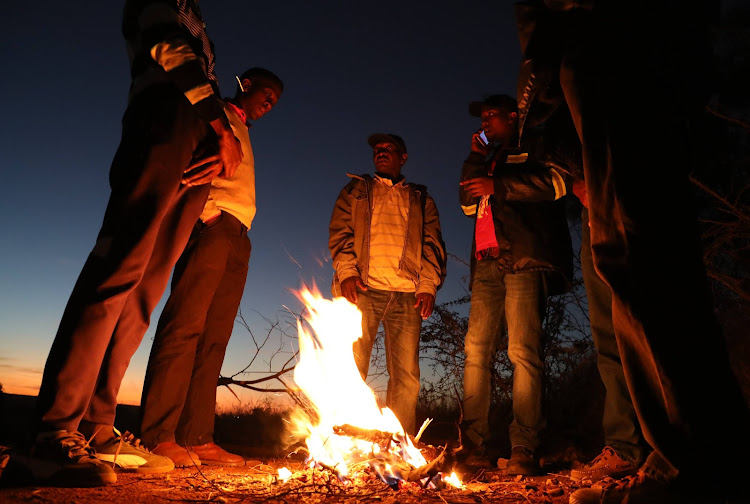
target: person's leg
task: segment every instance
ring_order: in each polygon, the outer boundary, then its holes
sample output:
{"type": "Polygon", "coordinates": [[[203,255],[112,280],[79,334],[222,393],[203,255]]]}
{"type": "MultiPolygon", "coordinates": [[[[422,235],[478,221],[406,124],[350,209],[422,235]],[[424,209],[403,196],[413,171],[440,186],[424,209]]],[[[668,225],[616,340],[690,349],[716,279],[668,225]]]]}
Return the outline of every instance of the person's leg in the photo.
{"type": "Polygon", "coordinates": [[[406,434],[414,436],[416,432],[416,409],[420,387],[419,352],[419,340],[422,320],[419,311],[415,306],[416,300],[414,293],[392,292],[391,297],[386,309],[383,321],[385,336],[385,342],[386,362],[389,379],[387,389],[387,405],[394,413],[399,420],[406,434]]]}
{"type": "Polygon", "coordinates": [[[491,376],[490,364],[495,353],[502,325],[505,303],[505,288],[496,261],[477,261],[471,292],[470,310],[467,333],[465,339],[465,356],[463,382],[463,419],[462,432],[466,438],[464,442],[470,446],[481,447],[490,439],[489,424],[489,413],[491,401],[491,376]]]}
{"type": "Polygon", "coordinates": [[[532,452],[536,451],[540,442],[540,435],[546,424],[542,406],[543,392],[543,321],[545,316],[547,292],[545,286],[544,272],[528,272],[515,274],[505,274],[504,279],[506,294],[505,303],[508,328],[508,356],[513,368],[513,397],[512,401],[513,417],[510,427],[510,439],[512,447],[521,446],[532,452]]]}
{"type": "Polygon", "coordinates": [[[637,418],[624,375],[612,321],[612,292],[595,271],[592,258],[588,220],[588,211],[584,208],[582,214],[582,240],[580,258],[584,283],[586,291],[592,337],[597,354],[597,365],[605,390],[605,399],[603,413],[603,425],[605,444],[615,449],[619,455],[631,462],[642,463],[645,456],[643,443],[637,418]]]}
{"type": "Polygon", "coordinates": [[[359,291],[357,306],[362,314],[362,337],[357,340],[353,343],[353,348],[354,358],[362,379],[366,381],[369,371],[371,353],[377,335],[377,331],[384,316],[385,310],[389,297],[389,293],[375,289],[369,288],[368,291],[359,291]]]}
{"type": "MultiPolygon", "coordinates": [[[[196,146],[207,135],[208,127],[175,91],[151,93],[129,107],[123,119],[123,136],[110,171],[111,195],[97,242],[81,272],[67,305],[47,360],[37,403],[41,431],[63,430],[75,431],[88,407],[113,333],[129,296],[139,284],[151,257],[163,219],[178,198],[181,189],[180,180],[196,146]]],[[[135,339],[142,338],[142,334],[132,334],[135,339]]]]}
{"type": "Polygon", "coordinates": [[[704,464],[707,453],[715,460],[730,460],[737,447],[747,447],[747,406],[729,366],[722,336],[712,310],[712,302],[703,265],[688,174],[694,158],[686,124],[701,107],[685,86],[697,83],[702,76],[691,70],[705,68],[687,60],[707,54],[695,46],[703,41],[710,17],[706,12],[674,2],[649,3],[647,17],[633,4],[621,3],[622,12],[602,11],[613,15],[600,20],[594,39],[564,68],[562,83],[583,143],[585,177],[590,206],[592,248],[595,267],[612,290],[614,326],[625,375],[644,437],[653,448],[642,470],[660,481],[674,481],[680,472],[691,483],[723,486],[720,482],[740,466],[731,464],[704,464]],[[657,138],[659,146],[645,156],[640,146],[657,138]],[[646,121],[632,112],[649,104],[650,117],[646,121]],[[710,407],[696,390],[711,390],[710,407]],[[671,19],[679,12],[680,22],[671,19]]]}
{"type": "Polygon", "coordinates": [[[595,271],[591,252],[588,211],[583,207],[582,216],[582,234],[580,258],[583,279],[586,291],[591,332],[597,355],[597,364],[600,376],[605,388],[605,394],[602,421],[605,445],[604,450],[589,463],[582,467],[571,470],[571,478],[575,480],[585,479],[594,481],[606,477],[620,477],[635,473],[645,459],[646,447],[641,435],[638,421],[626,383],[612,321],[612,300],[611,291],[595,271]]]}
{"type": "Polygon", "coordinates": [[[147,366],[141,402],[141,435],[147,447],[154,448],[161,443],[172,443],[176,441],[176,432],[185,404],[196,359],[198,344],[206,329],[208,312],[224,274],[229,253],[229,247],[221,229],[222,217],[207,226],[200,222],[196,224],[191,241],[181,257],[174,271],[171,292],[159,320],[147,366]]]}
{"type": "Polygon", "coordinates": [[[209,187],[205,185],[187,190],[181,190],[176,202],[168,212],[163,220],[151,258],[141,281],[128,298],[122,311],[105,356],[94,394],[80,425],[81,432],[88,437],[96,434],[95,443],[100,444],[114,436],[112,427],[114,426],[118,392],[132,356],[138,348],[149,325],[151,314],[161,298],[168,282],[173,266],[178,260],[186,245],[203,207],[209,187]]]}
{"type": "MultiPolygon", "coordinates": [[[[213,442],[217,384],[229,340],[233,329],[246,281],[251,250],[251,244],[247,234],[247,230],[236,218],[229,214],[224,214],[213,234],[220,234],[214,239],[224,241],[228,249],[226,268],[209,309],[204,330],[198,342],[189,390],[176,431],[176,439],[179,444],[193,448],[213,442]]],[[[202,464],[211,462],[199,453],[202,464]]]]}

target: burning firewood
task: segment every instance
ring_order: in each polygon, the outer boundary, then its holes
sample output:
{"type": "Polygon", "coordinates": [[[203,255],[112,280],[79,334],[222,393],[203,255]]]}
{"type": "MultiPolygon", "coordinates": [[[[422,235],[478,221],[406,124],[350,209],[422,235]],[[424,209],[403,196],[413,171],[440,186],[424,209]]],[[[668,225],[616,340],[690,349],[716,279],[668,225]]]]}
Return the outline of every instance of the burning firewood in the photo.
{"type": "Polygon", "coordinates": [[[407,481],[419,482],[426,478],[432,478],[444,470],[445,454],[445,450],[443,449],[438,456],[426,464],[418,468],[408,471],[402,473],[407,481]]]}
{"type": "Polygon", "coordinates": [[[294,433],[304,439],[309,455],[305,463],[309,466],[334,471],[340,480],[348,482],[360,468],[368,467],[384,482],[393,487],[403,482],[416,482],[423,487],[435,485],[443,481],[432,482],[447,466],[446,462],[453,455],[444,448],[440,450],[419,448],[419,439],[430,421],[425,422],[416,437],[405,434],[399,420],[390,408],[382,408],[375,394],[362,379],[353,357],[352,345],[361,335],[361,312],[344,298],[340,297],[329,300],[304,288],[298,295],[306,306],[304,318],[298,320],[299,361],[294,368],[294,381],[311,405],[310,414],[306,411],[295,412],[291,419],[294,433]],[[425,459],[427,452],[435,456],[425,459]]]}
{"type": "Polygon", "coordinates": [[[365,429],[347,424],[333,427],[333,432],[338,435],[347,436],[378,444],[379,445],[384,447],[389,445],[396,434],[388,432],[372,429],[365,429]]]}
{"type": "MultiPolygon", "coordinates": [[[[450,458],[447,454],[445,447],[438,448],[417,443],[429,461],[420,467],[414,468],[407,464],[393,460],[389,461],[406,481],[421,482],[426,478],[430,480],[440,472],[444,472],[447,468],[450,458]]],[[[340,426],[333,426],[334,434],[352,437],[376,444],[386,447],[393,443],[400,442],[401,435],[393,433],[371,429],[365,429],[345,424],[340,426]]]]}

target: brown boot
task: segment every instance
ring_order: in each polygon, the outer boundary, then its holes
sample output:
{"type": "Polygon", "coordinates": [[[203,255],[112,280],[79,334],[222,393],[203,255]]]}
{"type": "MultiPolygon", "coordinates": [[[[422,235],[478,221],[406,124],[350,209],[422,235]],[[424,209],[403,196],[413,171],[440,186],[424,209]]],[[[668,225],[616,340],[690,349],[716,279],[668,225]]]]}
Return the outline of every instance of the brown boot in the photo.
{"type": "Polygon", "coordinates": [[[174,463],[175,467],[181,468],[201,465],[201,459],[196,453],[181,446],[174,442],[161,442],[150,451],[154,454],[170,458],[174,463]]]}
{"type": "Polygon", "coordinates": [[[241,466],[245,464],[245,461],[243,457],[226,451],[214,443],[210,442],[202,445],[192,446],[189,448],[196,453],[204,465],[229,466],[241,466]]]}
{"type": "Polygon", "coordinates": [[[522,446],[516,446],[512,448],[511,456],[505,469],[505,475],[538,476],[541,471],[539,459],[534,452],[522,446]]]}

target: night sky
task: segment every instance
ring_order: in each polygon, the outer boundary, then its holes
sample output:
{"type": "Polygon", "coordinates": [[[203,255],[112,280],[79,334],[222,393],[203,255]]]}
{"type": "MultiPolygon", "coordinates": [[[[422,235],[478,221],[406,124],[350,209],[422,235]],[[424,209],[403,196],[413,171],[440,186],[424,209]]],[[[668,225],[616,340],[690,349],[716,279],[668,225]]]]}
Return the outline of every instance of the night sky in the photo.
{"type": "MultiPolygon", "coordinates": [[[[373,173],[368,137],[374,131],[401,134],[410,152],[403,173],[408,180],[425,184],[438,205],[447,252],[468,260],[473,223],[460,212],[457,186],[462,163],[479,122],[468,114],[468,103],[494,93],[514,94],[520,55],[511,0],[337,2],[296,0],[273,2],[204,0],[200,3],[209,35],[216,45],[217,71],[223,96],[235,95],[236,76],[251,66],[267,67],[284,79],[285,91],[275,109],[253,124],[250,132],[256,163],[257,214],[250,232],[252,255],[241,310],[257,338],[265,337],[271,322],[302,306],[290,291],[315,281],[327,297],[333,271],[327,246],[328,223],[336,196],[349,179],[345,173],[373,173]]],[[[0,38],[0,58],[5,67],[0,81],[2,200],[3,231],[0,235],[0,378],[6,392],[36,395],[47,355],[67,299],[98,232],[109,195],[108,170],[120,138],[120,125],[130,81],[125,46],[120,30],[122,3],[114,1],[84,2],[5,0],[0,38]]],[[[119,397],[121,402],[138,403],[153,332],[169,288],[152,316],[152,326],[132,360],[119,397]]],[[[254,351],[247,330],[236,324],[222,372],[230,375],[246,366],[254,351]]],[[[464,294],[468,267],[450,259],[445,287],[438,293],[437,304],[464,294]]],[[[280,342],[290,352],[293,340],[280,342]]]]}

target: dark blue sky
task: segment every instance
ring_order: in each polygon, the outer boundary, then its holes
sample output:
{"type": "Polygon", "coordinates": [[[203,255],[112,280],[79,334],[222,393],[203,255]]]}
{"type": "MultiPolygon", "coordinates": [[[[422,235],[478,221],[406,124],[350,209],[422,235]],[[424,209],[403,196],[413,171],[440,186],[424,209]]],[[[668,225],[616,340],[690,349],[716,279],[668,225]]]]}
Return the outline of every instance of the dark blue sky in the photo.
{"type": "MultiPolygon", "coordinates": [[[[510,0],[336,2],[294,0],[279,2],[204,0],[200,3],[217,55],[217,71],[223,95],[234,95],[237,74],[254,65],[274,70],[285,82],[285,92],[276,108],[254,124],[251,134],[256,162],[258,211],[250,233],[253,249],[242,309],[256,335],[264,335],[284,306],[296,310],[301,303],[288,291],[314,280],[327,295],[332,273],[327,245],[328,219],[338,192],[348,180],[345,172],[372,173],[371,151],[365,140],[373,132],[395,132],[405,138],[410,156],[403,172],[407,179],[426,184],[438,207],[448,252],[468,259],[472,224],[460,211],[456,189],[460,170],[478,122],[467,111],[468,102],[496,92],[514,95],[520,53],[510,0]]],[[[8,392],[34,394],[65,303],[98,231],[109,194],[108,168],[119,141],[121,117],[125,109],[129,78],[124,42],[120,33],[121,1],[79,2],[5,0],[3,27],[0,31],[0,60],[5,64],[0,85],[0,162],[4,192],[0,202],[4,224],[0,244],[0,381],[8,392]]],[[[134,357],[124,383],[120,400],[137,401],[160,305],[152,316],[152,326],[134,357]]],[[[246,365],[253,350],[245,330],[237,326],[225,360],[224,373],[237,371],[246,365]]],[[[445,286],[438,294],[438,304],[463,294],[467,268],[451,260],[445,286]]]]}

